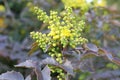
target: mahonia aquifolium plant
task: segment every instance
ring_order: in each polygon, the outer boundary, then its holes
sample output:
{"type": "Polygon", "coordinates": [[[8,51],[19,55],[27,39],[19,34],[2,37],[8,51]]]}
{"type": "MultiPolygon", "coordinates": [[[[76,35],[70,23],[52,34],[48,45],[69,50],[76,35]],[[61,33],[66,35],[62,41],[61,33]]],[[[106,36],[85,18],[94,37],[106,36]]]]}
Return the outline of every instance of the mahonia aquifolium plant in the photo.
{"type": "MultiPolygon", "coordinates": [[[[42,21],[44,22],[42,23],[47,23],[48,25],[48,29],[50,30],[49,33],[45,33],[37,32],[34,31],[30,33],[30,36],[35,40],[39,47],[43,49],[43,51],[47,52],[46,51],[47,48],[48,52],[47,53],[52,57],[59,63],[62,64],[64,60],[64,57],[62,52],[65,48],[69,47],[74,48],[78,45],[79,45],[83,44],[87,42],[87,39],[82,37],[82,32],[83,34],[82,30],[83,32],[85,22],[81,20],[82,21],[78,21],[76,17],[75,18],[75,14],[73,14],[72,8],[68,7],[65,8],[65,11],[62,11],[62,12],[58,14],[58,12],[54,11],[50,11],[50,16],[47,15],[46,12],[45,12],[37,7],[34,7],[32,10],[37,16],[38,19],[42,21]]],[[[56,68],[52,66],[52,68],[51,66],[52,72],[56,72],[60,74],[61,75],[57,76],[60,79],[58,80],[63,80],[65,76],[64,76],[63,72],[64,71],[58,68],[56,68]]]]}

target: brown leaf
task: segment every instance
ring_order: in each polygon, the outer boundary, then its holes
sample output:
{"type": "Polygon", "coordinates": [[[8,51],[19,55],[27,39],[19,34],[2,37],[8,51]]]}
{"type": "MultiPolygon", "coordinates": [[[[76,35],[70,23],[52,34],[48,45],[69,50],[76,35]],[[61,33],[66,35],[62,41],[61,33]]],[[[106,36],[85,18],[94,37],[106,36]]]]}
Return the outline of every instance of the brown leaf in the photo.
{"type": "Polygon", "coordinates": [[[31,47],[31,49],[28,54],[29,56],[33,54],[33,51],[34,53],[37,49],[38,51],[39,46],[38,48],[38,43],[34,42],[31,47]]]}
{"type": "Polygon", "coordinates": [[[106,51],[104,49],[100,48],[98,50],[98,54],[101,56],[105,56],[106,51]]]}

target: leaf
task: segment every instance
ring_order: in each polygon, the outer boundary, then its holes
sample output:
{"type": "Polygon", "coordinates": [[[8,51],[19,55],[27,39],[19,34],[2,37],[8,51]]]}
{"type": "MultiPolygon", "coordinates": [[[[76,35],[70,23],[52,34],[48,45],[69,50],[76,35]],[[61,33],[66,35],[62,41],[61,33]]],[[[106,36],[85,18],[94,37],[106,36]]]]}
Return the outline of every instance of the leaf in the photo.
{"type": "Polygon", "coordinates": [[[63,65],[64,70],[69,74],[74,76],[73,67],[70,61],[68,60],[67,59],[63,65]]]}
{"type": "Polygon", "coordinates": [[[43,79],[46,80],[51,80],[50,71],[49,67],[48,66],[44,66],[46,67],[42,70],[43,79]]]}
{"type": "Polygon", "coordinates": [[[98,49],[98,53],[100,56],[104,56],[106,52],[104,49],[100,48],[98,49]]]}
{"type": "Polygon", "coordinates": [[[88,59],[82,60],[78,66],[81,71],[86,72],[94,72],[94,68],[92,58],[88,59]]]}
{"type": "Polygon", "coordinates": [[[21,73],[14,71],[9,71],[0,75],[0,80],[24,80],[23,75],[22,77],[21,73]]]}
{"type": "Polygon", "coordinates": [[[54,65],[62,69],[66,72],[74,76],[73,68],[71,62],[67,60],[66,61],[64,64],[60,64],[56,62],[53,58],[47,58],[43,60],[40,62],[40,65],[47,64],[54,65]]]}
{"type": "Polygon", "coordinates": [[[107,58],[111,61],[113,60],[113,57],[111,53],[105,52],[107,53],[105,53],[107,58]]]}
{"type": "Polygon", "coordinates": [[[108,52],[105,50],[100,48],[98,51],[99,53],[99,55],[104,56],[106,56],[111,62],[113,58],[113,57],[112,53],[108,52]]]}
{"type": "Polygon", "coordinates": [[[98,53],[93,51],[88,50],[83,54],[82,54],[80,59],[82,60],[85,59],[92,58],[96,56],[99,56],[98,53]]]}
{"type": "Polygon", "coordinates": [[[117,63],[115,64],[120,65],[120,59],[116,57],[115,56],[112,60],[112,62],[117,63]]]}
{"type": "Polygon", "coordinates": [[[100,55],[104,56],[103,55],[105,56],[111,61],[117,64],[118,65],[120,65],[120,59],[116,57],[114,57],[112,53],[108,52],[107,51],[103,49],[99,49],[99,51],[98,51],[100,55]]]}
{"type": "Polygon", "coordinates": [[[29,68],[33,68],[37,76],[37,80],[43,80],[43,75],[42,77],[41,69],[38,67],[40,67],[39,64],[38,65],[36,61],[28,60],[26,61],[21,63],[17,65],[14,66],[17,67],[22,67],[29,68]]]}
{"type": "Polygon", "coordinates": [[[49,64],[58,66],[59,65],[54,59],[49,57],[50,58],[47,58],[43,60],[38,64],[42,65],[45,64],[49,64]]]}
{"type": "Polygon", "coordinates": [[[95,52],[98,52],[98,50],[97,46],[91,43],[90,43],[86,45],[86,48],[89,48],[87,49],[95,52]]]}
{"type": "Polygon", "coordinates": [[[27,60],[27,61],[21,63],[17,65],[14,66],[16,67],[20,67],[31,68],[35,68],[37,65],[37,63],[31,60],[27,60]]]}
{"type": "Polygon", "coordinates": [[[92,78],[86,80],[90,80],[94,78],[95,78],[95,80],[120,80],[119,78],[116,79],[112,77],[116,76],[114,77],[119,77],[120,75],[120,70],[108,70],[110,71],[106,71],[92,74],[90,77],[92,78]],[[112,79],[112,78],[113,78],[114,79],[112,79]]]}
{"type": "Polygon", "coordinates": [[[28,75],[25,80],[31,80],[31,75],[28,75]]]}
{"type": "Polygon", "coordinates": [[[38,43],[36,42],[35,41],[32,45],[31,49],[28,54],[29,56],[33,54],[33,51],[34,53],[37,49],[38,51],[39,46],[38,48],[38,43]]]}

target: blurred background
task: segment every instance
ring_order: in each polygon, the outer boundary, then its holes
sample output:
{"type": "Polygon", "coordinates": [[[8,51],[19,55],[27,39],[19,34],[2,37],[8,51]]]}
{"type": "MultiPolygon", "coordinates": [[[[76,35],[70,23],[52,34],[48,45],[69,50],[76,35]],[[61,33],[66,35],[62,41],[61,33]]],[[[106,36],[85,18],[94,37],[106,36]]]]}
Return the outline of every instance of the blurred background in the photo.
{"type": "MultiPolygon", "coordinates": [[[[35,15],[30,11],[29,6],[31,4],[38,6],[49,14],[50,9],[51,10],[55,10],[59,12],[63,10],[64,9],[64,5],[66,4],[64,0],[0,0],[0,73],[6,72],[6,71],[10,70],[14,70],[19,71],[24,74],[25,77],[30,71],[31,70],[20,68],[16,68],[13,66],[27,59],[38,60],[44,59],[48,56],[45,54],[40,50],[35,51],[31,56],[28,56],[28,52],[30,51],[30,47],[33,42],[29,35],[30,31],[46,31],[47,27],[47,26],[37,19],[35,15]]],[[[75,7],[74,10],[76,14],[78,14],[79,17],[84,16],[84,18],[83,18],[86,22],[86,27],[84,31],[85,32],[84,36],[89,40],[89,43],[92,43],[107,50],[112,53],[116,56],[120,58],[120,0],[87,0],[85,1],[90,3],[90,7],[87,7],[86,11],[81,12],[82,10],[81,6],[79,7],[75,7]]],[[[106,59],[98,57],[94,59],[95,70],[95,74],[91,74],[88,72],[81,72],[77,73],[75,78],[72,80],[120,80],[120,67],[117,65],[106,60],[106,59]]]]}

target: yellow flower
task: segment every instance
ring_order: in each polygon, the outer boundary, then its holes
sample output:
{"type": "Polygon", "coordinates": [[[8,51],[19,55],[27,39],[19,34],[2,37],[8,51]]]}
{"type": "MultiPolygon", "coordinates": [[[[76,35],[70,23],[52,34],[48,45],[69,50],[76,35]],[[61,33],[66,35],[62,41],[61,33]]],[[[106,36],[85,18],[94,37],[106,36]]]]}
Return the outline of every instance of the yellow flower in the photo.
{"type": "Polygon", "coordinates": [[[66,37],[70,37],[71,35],[71,31],[68,29],[64,29],[62,30],[61,31],[61,38],[62,36],[66,37]]]}
{"type": "Polygon", "coordinates": [[[49,31],[51,32],[47,35],[49,36],[53,36],[57,34],[53,31],[49,31]]]}
{"type": "Polygon", "coordinates": [[[0,12],[5,12],[5,7],[2,5],[0,5],[0,12]]]}
{"type": "Polygon", "coordinates": [[[54,42],[53,44],[54,48],[56,45],[54,42]]]}
{"type": "Polygon", "coordinates": [[[53,37],[54,40],[59,39],[59,35],[56,35],[54,36],[53,37]]]}
{"type": "Polygon", "coordinates": [[[62,0],[62,1],[66,6],[70,7],[74,7],[75,8],[87,6],[86,0],[62,0]]]}
{"type": "Polygon", "coordinates": [[[97,0],[99,1],[94,1],[95,3],[96,8],[97,6],[100,7],[98,6],[102,7],[106,6],[106,0],[97,0]]]}

